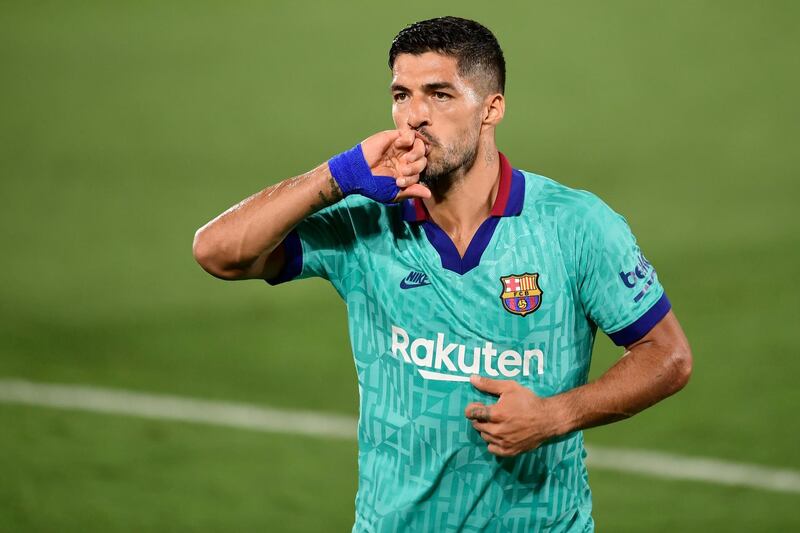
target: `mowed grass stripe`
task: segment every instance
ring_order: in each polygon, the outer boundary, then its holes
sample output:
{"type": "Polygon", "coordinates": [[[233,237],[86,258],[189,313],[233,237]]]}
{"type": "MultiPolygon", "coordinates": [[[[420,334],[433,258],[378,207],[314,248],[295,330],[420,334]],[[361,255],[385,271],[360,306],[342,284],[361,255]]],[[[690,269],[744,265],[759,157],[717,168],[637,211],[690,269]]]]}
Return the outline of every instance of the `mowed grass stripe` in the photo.
{"type": "MultiPolygon", "coordinates": [[[[0,402],[69,409],[243,428],[251,430],[343,439],[356,439],[357,420],[353,417],[309,411],[277,409],[245,404],[194,399],[85,386],[36,383],[22,380],[0,379],[0,402]]],[[[588,467],[680,480],[698,481],[724,485],[739,486],[781,492],[800,493],[800,472],[789,469],[780,469],[714,459],[640,450],[592,446],[588,446],[588,467]]]]}

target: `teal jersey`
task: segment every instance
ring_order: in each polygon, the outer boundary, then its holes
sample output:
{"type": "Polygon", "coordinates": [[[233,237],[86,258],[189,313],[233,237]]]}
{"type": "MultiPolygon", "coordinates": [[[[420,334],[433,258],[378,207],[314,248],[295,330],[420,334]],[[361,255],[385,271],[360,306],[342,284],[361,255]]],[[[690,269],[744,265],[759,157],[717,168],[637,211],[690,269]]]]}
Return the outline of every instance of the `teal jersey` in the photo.
{"type": "Polygon", "coordinates": [[[360,395],[359,442],[359,478],[354,531],[592,531],[591,498],[584,461],[586,455],[581,431],[564,435],[516,457],[501,459],[487,452],[487,445],[464,416],[465,407],[472,401],[492,402],[496,399],[474,389],[468,381],[471,374],[514,380],[546,398],[586,384],[597,326],[621,346],[642,338],[671,308],[651,264],[644,258],[625,220],[590,192],[574,190],[539,175],[513,169],[502,155],[498,192],[490,217],[481,225],[462,258],[448,236],[431,219],[419,199],[388,206],[357,196],[350,197],[302,221],[284,240],[287,263],[271,284],[315,275],[329,280],[346,303],[360,395]]]}

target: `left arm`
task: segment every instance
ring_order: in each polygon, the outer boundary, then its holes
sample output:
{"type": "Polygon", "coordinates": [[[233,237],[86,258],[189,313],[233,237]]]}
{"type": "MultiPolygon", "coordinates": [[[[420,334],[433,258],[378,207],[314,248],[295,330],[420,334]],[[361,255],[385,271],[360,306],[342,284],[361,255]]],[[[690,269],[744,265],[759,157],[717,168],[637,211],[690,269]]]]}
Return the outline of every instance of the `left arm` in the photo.
{"type": "Polygon", "coordinates": [[[472,384],[480,390],[500,396],[498,402],[490,406],[475,402],[467,406],[465,414],[487,442],[491,453],[501,456],[511,456],[536,448],[545,440],[574,431],[610,423],[630,417],[682,389],[687,383],[692,371],[692,356],[688,341],[676,317],[671,311],[641,339],[627,346],[624,356],[595,381],[551,397],[542,398],[515,381],[494,380],[477,376],[472,376],[472,384]]]}

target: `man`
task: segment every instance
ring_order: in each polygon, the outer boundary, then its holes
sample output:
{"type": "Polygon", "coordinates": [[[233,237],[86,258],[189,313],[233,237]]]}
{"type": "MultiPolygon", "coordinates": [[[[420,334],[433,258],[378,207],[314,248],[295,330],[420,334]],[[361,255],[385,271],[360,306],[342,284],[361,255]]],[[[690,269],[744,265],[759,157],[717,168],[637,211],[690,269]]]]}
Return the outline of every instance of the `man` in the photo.
{"type": "Polygon", "coordinates": [[[541,176],[514,169],[495,146],[495,129],[504,116],[505,63],[500,47],[491,32],[474,21],[448,17],[419,22],[402,30],[392,43],[389,59],[395,130],[380,132],[309,172],[269,187],[226,211],[196,232],[194,257],[211,275],[230,280],[261,278],[273,284],[311,276],[328,278],[346,302],[360,393],[359,479],[354,530],[359,531],[582,531],[594,529],[581,429],[624,419],[683,388],[691,372],[691,351],[651,264],[642,255],[624,220],[589,192],[573,190],[541,176]],[[627,351],[598,381],[587,383],[592,344],[598,326],[627,351]]]}

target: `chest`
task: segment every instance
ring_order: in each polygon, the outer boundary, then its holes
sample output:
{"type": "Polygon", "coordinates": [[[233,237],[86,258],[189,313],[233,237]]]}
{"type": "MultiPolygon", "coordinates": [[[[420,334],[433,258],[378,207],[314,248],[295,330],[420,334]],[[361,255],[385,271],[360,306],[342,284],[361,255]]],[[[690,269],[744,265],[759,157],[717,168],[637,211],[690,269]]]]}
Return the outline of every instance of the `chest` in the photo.
{"type": "Polygon", "coordinates": [[[436,236],[418,226],[407,237],[394,240],[383,251],[376,249],[368,256],[366,288],[375,303],[374,312],[410,328],[429,332],[448,331],[460,338],[487,339],[506,344],[535,341],[550,341],[576,312],[575,283],[555,232],[544,225],[530,227],[500,221],[480,250],[474,250],[471,243],[464,256],[458,251],[455,243],[450,242],[452,249],[449,256],[436,246],[436,236]]]}
{"type": "Polygon", "coordinates": [[[361,318],[351,322],[351,335],[360,376],[365,383],[377,376],[392,376],[400,383],[414,383],[428,390],[452,391],[453,383],[465,382],[475,373],[499,379],[514,379],[544,395],[554,394],[586,380],[594,331],[580,304],[572,269],[555,231],[545,225],[505,224],[502,219],[478,257],[459,263],[436,248],[422,227],[414,226],[418,233],[376,243],[362,256],[364,277],[348,303],[350,314],[361,318]]]}

